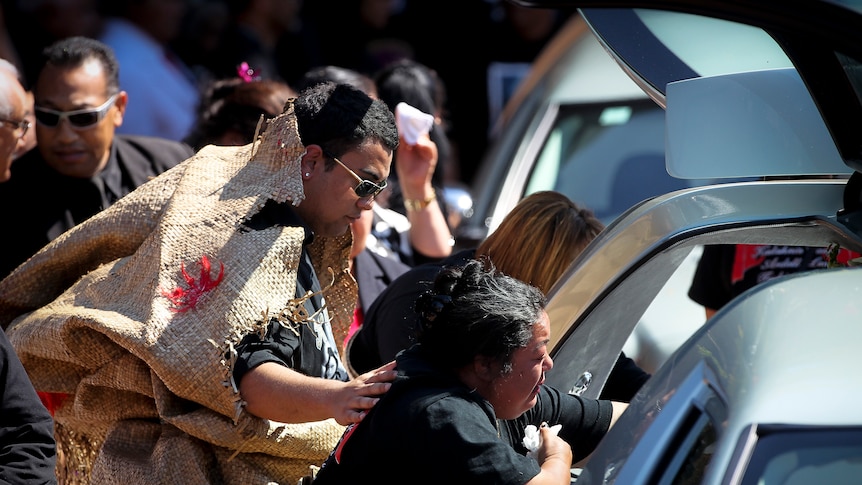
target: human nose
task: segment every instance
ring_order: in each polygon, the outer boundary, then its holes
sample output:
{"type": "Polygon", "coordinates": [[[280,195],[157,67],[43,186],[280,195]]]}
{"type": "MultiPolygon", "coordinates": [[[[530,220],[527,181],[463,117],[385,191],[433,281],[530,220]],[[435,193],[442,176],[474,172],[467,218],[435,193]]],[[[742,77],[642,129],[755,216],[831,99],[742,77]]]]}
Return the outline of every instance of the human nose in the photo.
{"type": "Polygon", "coordinates": [[[58,137],[63,140],[72,140],[76,139],[79,135],[77,131],[73,127],[67,117],[64,119],[60,119],[57,125],[52,129],[57,130],[58,137]]]}
{"type": "Polygon", "coordinates": [[[366,210],[372,210],[374,205],[375,199],[374,195],[366,197],[359,197],[357,204],[361,209],[366,210]]]}
{"type": "Polygon", "coordinates": [[[554,365],[554,364],[553,360],[549,354],[547,354],[545,360],[544,365],[543,367],[545,371],[546,372],[552,369],[554,365]]]}

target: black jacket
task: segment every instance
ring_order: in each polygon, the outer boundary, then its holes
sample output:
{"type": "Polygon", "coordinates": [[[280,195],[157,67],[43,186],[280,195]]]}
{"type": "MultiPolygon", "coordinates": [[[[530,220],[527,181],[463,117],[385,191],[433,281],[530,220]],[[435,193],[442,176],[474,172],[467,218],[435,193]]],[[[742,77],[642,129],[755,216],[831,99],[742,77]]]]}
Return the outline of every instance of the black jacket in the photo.
{"type": "Polygon", "coordinates": [[[389,284],[402,274],[409,270],[410,266],[392,258],[380,255],[367,248],[356,256],[354,263],[354,272],[358,287],[360,306],[366,315],[371,305],[380,294],[387,288],[389,284]]]}
{"type": "Polygon", "coordinates": [[[102,210],[144,183],[193,155],[193,150],[186,144],[158,138],[126,135],[115,135],[110,157],[104,170],[90,180],[63,176],[48,166],[36,147],[13,163],[10,180],[0,185],[0,224],[6,235],[0,263],[0,278],[4,277],[40,249],[64,232],[102,210]]]}
{"type": "Polygon", "coordinates": [[[17,484],[53,484],[57,482],[55,473],[56,451],[52,417],[40,400],[14,349],[7,338],[4,332],[0,330],[0,401],[0,462],[0,483],[17,484]]]}

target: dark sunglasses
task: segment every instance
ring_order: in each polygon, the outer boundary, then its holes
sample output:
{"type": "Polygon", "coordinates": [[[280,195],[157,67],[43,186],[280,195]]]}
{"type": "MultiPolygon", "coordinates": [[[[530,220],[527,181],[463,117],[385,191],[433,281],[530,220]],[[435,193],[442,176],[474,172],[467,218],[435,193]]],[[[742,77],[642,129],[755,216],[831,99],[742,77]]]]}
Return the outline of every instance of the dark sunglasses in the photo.
{"type": "Polygon", "coordinates": [[[67,119],[72,126],[76,128],[86,128],[94,125],[104,118],[109,108],[112,106],[119,94],[118,93],[111,96],[105,103],[98,107],[63,112],[41,107],[35,107],[35,118],[39,124],[49,127],[57,127],[62,119],[67,119]]]}
{"type": "Polygon", "coordinates": [[[325,155],[331,158],[341,166],[351,173],[354,178],[360,183],[353,189],[357,196],[361,198],[374,198],[387,187],[387,180],[383,180],[381,184],[379,185],[371,181],[362,178],[342,162],[336,157],[326,152],[325,155]]]}

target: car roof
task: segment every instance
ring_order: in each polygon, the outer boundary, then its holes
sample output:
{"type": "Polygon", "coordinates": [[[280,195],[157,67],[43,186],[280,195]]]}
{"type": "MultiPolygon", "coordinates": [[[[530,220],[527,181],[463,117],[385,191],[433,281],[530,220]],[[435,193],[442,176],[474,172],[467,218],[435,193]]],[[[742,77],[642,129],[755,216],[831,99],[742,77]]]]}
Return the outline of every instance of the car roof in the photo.
{"type": "MultiPolygon", "coordinates": [[[[520,5],[538,7],[578,7],[607,47],[631,76],[658,102],[662,105],[667,84],[694,75],[691,63],[683,62],[685,55],[672,62],[675,51],[666,48],[662,62],[656,62],[659,42],[635,10],[629,10],[628,18],[620,13],[620,9],[657,8],[664,10],[711,17],[759,27],[780,45],[791,61],[811,94],[812,100],[819,110],[845,164],[856,171],[862,171],[862,147],[854,124],[845,120],[862,120],[862,103],[854,84],[862,73],[858,66],[841,64],[844,58],[836,52],[862,60],[862,16],[859,9],[847,8],[859,2],[832,2],[820,0],[707,1],[693,2],[686,0],[509,0],[520,5]],[[644,34],[641,42],[631,43],[633,36],[644,34]],[[617,10],[609,17],[605,9],[617,10]],[[648,55],[641,49],[650,49],[648,55]]],[[[745,57],[748,52],[736,52],[736,57],[745,57]]]]}

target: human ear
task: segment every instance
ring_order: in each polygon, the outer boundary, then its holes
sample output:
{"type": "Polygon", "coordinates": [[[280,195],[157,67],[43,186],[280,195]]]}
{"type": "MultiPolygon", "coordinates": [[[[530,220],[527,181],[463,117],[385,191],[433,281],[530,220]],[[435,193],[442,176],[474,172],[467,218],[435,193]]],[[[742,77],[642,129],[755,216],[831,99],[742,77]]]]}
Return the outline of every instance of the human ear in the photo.
{"type": "Polygon", "coordinates": [[[316,144],[312,144],[305,147],[305,153],[302,157],[301,164],[301,171],[303,179],[307,179],[311,177],[318,163],[324,156],[322,147],[316,144]]]}
{"type": "Polygon", "coordinates": [[[478,378],[484,381],[489,382],[493,381],[499,374],[497,365],[495,365],[495,360],[487,356],[475,356],[473,362],[473,366],[474,372],[478,378]]]}

